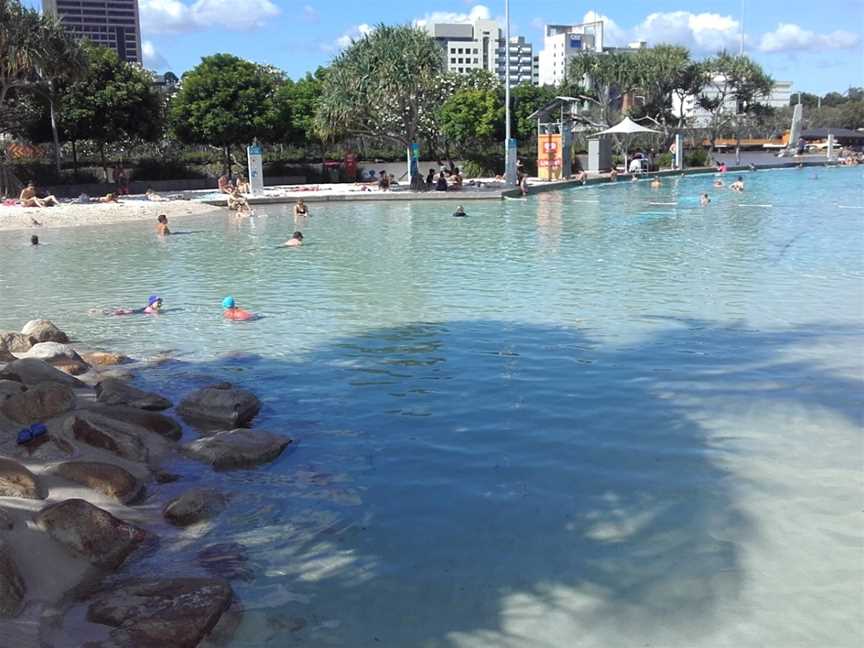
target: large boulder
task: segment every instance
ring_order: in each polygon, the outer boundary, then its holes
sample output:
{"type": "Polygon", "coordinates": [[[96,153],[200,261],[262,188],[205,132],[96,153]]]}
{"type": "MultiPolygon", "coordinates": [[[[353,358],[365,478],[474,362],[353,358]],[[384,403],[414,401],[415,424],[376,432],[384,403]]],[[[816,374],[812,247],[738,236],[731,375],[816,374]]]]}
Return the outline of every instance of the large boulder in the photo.
{"type": "Polygon", "coordinates": [[[89,503],[82,499],[70,499],[44,507],[35,517],[36,526],[47,533],[73,555],[82,557],[92,564],[102,567],[112,569],[119,567],[134,550],[146,539],[147,535],[144,530],[117,518],[106,511],[89,503]]]}
{"type": "Polygon", "coordinates": [[[190,457],[206,462],[218,470],[249,467],[270,461],[278,457],[287,446],[292,443],[291,439],[264,431],[240,428],[232,430],[220,432],[212,436],[199,439],[185,446],[183,451],[190,457]]]}
{"type": "Polygon", "coordinates": [[[144,495],[144,488],[133,475],[123,468],[115,465],[100,462],[80,461],[61,463],[55,469],[57,474],[66,479],[86,486],[124,504],[128,504],[138,500],[144,495]]]}
{"type": "Polygon", "coordinates": [[[35,344],[32,348],[20,356],[23,358],[34,358],[43,360],[58,369],[72,375],[79,375],[88,371],[90,367],[70,345],[49,341],[35,344]]]}
{"type": "Polygon", "coordinates": [[[148,457],[148,450],[141,438],[142,429],[135,425],[87,411],[78,411],[68,417],[64,424],[66,432],[82,443],[108,451],[120,457],[133,461],[146,461],[148,457]]]}
{"type": "Polygon", "coordinates": [[[170,408],[173,403],[169,400],[159,395],[138,389],[117,378],[107,378],[99,383],[96,388],[97,398],[99,402],[109,405],[124,405],[145,410],[164,410],[170,408]]]}
{"type": "Polygon", "coordinates": [[[4,363],[13,362],[16,358],[7,347],[4,342],[0,341],[0,363],[4,363]]]}
{"type": "Polygon", "coordinates": [[[82,353],[81,355],[84,361],[93,366],[114,366],[130,362],[130,358],[122,354],[114,352],[96,351],[82,353]]]}
{"type": "Polygon", "coordinates": [[[10,458],[0,457],[0,496],[11,497],[17,497],[29,499],[45,499],[38,478],[25,466],[10,458]]]}
{"type": "Polygon", "coordinates": [[[10,352],[15,353],[23,353],[29,350],[32,346],[38,342],[36,339],[31,336],[22,333],[6,331],[0,331],[0,347],[5,348],[10,352]]]}
{"type": "Polygon", "coordinates": [[[24,392],[27,387],[20,382],[11,380],[0,379],[0,402],[12,396],[24,392]]]}
{"type": "Polygon", "coordinates": [[[8,618],[17,616],[22,607],[26,590],[24,582],[19,573],[8,545],[5,541],[0,540],[0,617],[8,618]]]}
{"type": "Polygon", "coordinates": [[[93,410],[104,416],[135,425],[169,440],[176,441],[182,437],[182,429],[179,423],[171,417],[156,412],[143,410],[132,407],[122,406],[102,406],[93,410]]]}
{"type": "Polygon", "coordinates": [[[45,382],[53,382],[68,385],[74,388],[86,388],[85,383],[70,375],[54,367],[50,364],[40,359],[34,358],[23,358],[8,364],[0,373],[0,378],[14,380],[30,386],[45,382]]]}
{"type": "Polygon", "coordinates": [[[28,321],[21,330],[22,334],[33,337],[37,343],[46,342],[54,342],[64,344],[69,342],[68,336],[49,320],[41,319],[28,321]]]}
{"type": "Polygon", "coordinates": [[[13,517],[4,509],[0,507],[0,530],[10,530],[14,528],[15,522],[13,517]]]}
{"type": "Polygon", "coordinates": [[[26,391],[15,394],[0,403],[0,412],[17,423],[27,425],[54,417],[74,409],[76,402],[75,394],[69,386],[57,383],[42,383],[26,391]]]}
{"type": "Polygon", "coordinates": [[[177,411],[185,418],[218,424],[233,427],[244,425],[253,419],[260,410],[260,401],[253,393],[247,390],[233,387],[227,382],[203,388],[189,394],[181,402],[177,411]]]}
{"type": "Polygon", "coordinates": [[[131,581],[100,593],[94,597],[87,610],[87,621],[112,627],[110,632],[111,642],[100,645],[131,646],[138,648],[195,648],[214,627],[231,603],[232,591],[225,581],[207,578],[176,578],[172,579],[144,579],[131,581]]]}
{"type": "Polygon", "coordinates": [[[215,490],[207,488],[195,488],[168,502],[163,510],[163,517],[176,526],[185,526],[206,520],[214,517],[224,510],[228,499],[221,493],[215,490]]]}

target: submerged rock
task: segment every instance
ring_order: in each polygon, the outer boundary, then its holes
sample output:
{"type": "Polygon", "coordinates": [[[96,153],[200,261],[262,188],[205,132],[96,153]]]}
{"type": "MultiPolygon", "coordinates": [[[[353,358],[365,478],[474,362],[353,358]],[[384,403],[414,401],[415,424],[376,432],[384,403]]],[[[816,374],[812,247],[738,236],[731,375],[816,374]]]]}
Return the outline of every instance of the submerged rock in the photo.
{"type": "Polygon", "coordinates": [[[10,458],[0,457],[0,496],[11,497],[17,497],[29,499],[45,499],[37,477],[25,466],[10,458]]]}
{"type": "Polygon", "coordinates": [[[35,338],[22,333],[5,331],[0,331],[0,348],[6,348],[9,352],[16,353],[23,353],[29,350],[32,346],[38,342],[35,338]]]}
{"type": "Polygon", "coordinates": [[[164,518],[176,526],[185,526],[206,520],[216,516],[224,510],[228,499],[221,493],[215,490],[206,488],[195,488],[172,500],[164,507],[163,514],[164,518]]]}
{"type": "Polygon", "coordinates": [[[0,538],[0,617],[8,618],[17,616],[22,607],[26,590],[24,582],[19,573],[7,543],[0,538]]]}
{"type": "Polygon", "coordinates": [[[64,344],[70,342],[67,334],[60,329],[49,320],[41,319],[28,321],[21,330],[22,334],[33,337],[37,343],[44,342],[54,342],[64,344]]]}
{"type": "Polygon", "coordinates": [[[79,411],[68,417],[64,424],[67,432],[71,434],[75,439],[94,447],[106,450],[120,457],[134,461],[146,461],[148,457],[148,451],[141,439],[139,434],[142,430],[136,426],[111,418],[91,412],[79,411]]]}
{"type": "Polygon", "coordinates": [[[23,358],[8,364],[0,373],[0,378],[15,380],[29,386],[45,382],[53,382],[68,385],[74,388],[86,388],[85,383],[70,375],[54,367],[50,364],[40,359],[34,358],[23,358]]]}
{"type": "Polygon", "coordinates": [[[93,351],[81,354],[84,361],[93,366],[114,366],[127,363],[131,361],[129,357],[119,353],[99,351],[93,351]]]}
{"type": "Polygon", "coordinates": [[[0,412],[17,423],[28,425],[37,422],[44,421],[74,409],[76,402],[75,394],[69,386],[57,383],[42,383],[30,389],[13,395],[0,404],[0,412]]]}
{"type": "Polygon", "coordinates": [[[116,420],[134,425],[172,441],[178,441],[182,435],[182,429],[179,423],[171,417],[155,412],[124,406],[104,406],[94,410],[99,414],[116,420]]]}
{"type": "Polygon", "coordinates": [[[14,520],[10,514],[4,509],[0,508],[0,530],[9,530],[13,529],[15,524],[14,520]]]}
{"type": "MultiPolygon", "coordinates": [[[[13,395],[21,393],[26,390],[26,386],[20,382],[11,380],[0,379],[0,402],[1,402],[13,395]]],[[[2,361],[1,357],[0,361],[2,361]]]]}
{"type": "Polygon", "coordinates": [[[232,590],[225,581],[208,578],[176,578],[172,579],[142,579],[125,583],[96,595],[88,607],[87,620],[114,628],[110,632],[111,642],[97,645],[128,646],[138,648],[195,648],[214,627],[232,600],[232,590]]]}
{"type": "Polygon", "coordinates": [[[292,443],[291,439],[264,431],[239,428],[233,430],[220,432],[212,436],[199,439],[185,446],[184,451],[188,456],[208,463],[218,470],[249,467],[276,459],[288,445],[292,443]]]}
{"type": "Polygon", "coordinates": [[[144,530],[117,518],[106,511],[89,503],[82,499],[70,499],[43,508],[35,517],[36,526],[45,531],[73,555],[82,557],[95,565],[111,569],[119,567],[147,536],[144,530]]]}
{"type": "Polygon", "coordinates": [[[88,371],[90,367],[78,354],[72,347],[64,343],[50,342],[41,342],[35,345],[20,357],[25,358],[35,358],[43,360],[59,370],[72,375],[79,375],[88,371]]]}
{"type": "Polygon", "coordinates": [[[125,504],[139,500],[143,496],[144,488],[133,475],[123,468],[115,465],[100,462],[80,461],[62,463],[56,467],[56,473],[66,479],[86,486],[118,501],[125,504]]]}
{"type": "Polygon", "coordinates": [[[231,580],[236,579],[250,581],[254,579],[253,571],[248,565],[249,560],[245,547],[241,544],[232,542],[212,545],[207,547],[197,554],[198,563],[209,572],[217,576],[231,580]]]}
{"type": "Polygon", "coordinates": [[[116,378],[107,378],[99,383],[96,388],[97,398],[99,402],[109,405],[124,405],[145,410],[164,410],[173,406],[171,401],[159,395],[138,389],[116,378]]]}
{"type": "Polygon", "coordinates": [[[206,387],[191,393],[182,400],[177,411],[185,418],[227,425],[232,427],[244,425],[253,419],[260,410],[260,401],[253,393],[247,390],[233,387],[227,383],[220,384],[206,387]]]}

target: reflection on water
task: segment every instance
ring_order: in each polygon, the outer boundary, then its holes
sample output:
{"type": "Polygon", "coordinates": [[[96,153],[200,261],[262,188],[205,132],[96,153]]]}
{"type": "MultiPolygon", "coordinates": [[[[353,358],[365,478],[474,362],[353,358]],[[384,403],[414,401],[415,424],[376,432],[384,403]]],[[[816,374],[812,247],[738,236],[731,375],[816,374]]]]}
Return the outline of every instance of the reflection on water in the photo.
{"type": "Polygon", "coordinates": [[[184,482],[157,487],[165,497],[204,480],[233,494],[227,511],[195,534],[165,529],[159,552],[129,566],[131,573],[204,573],[197,553],[214,544],[237,542],[247,551],[234,587],[247,610],[233,645],[530,646],[856,646],[862,638],[860,532],[855,504],[862,485],[861,221],[854,211],[834,208],[860,199],[859,171],[825,170],[805,187],[794,171],[747,175],[747,193],[714,192],[710,209],[698,207],[698,194],[710,189],[711,177],[684,178],[652,191],[643,183],[582,189],[517,201],[472,205],[470,219],[452,219],[446,206],[426,204],[317,205],[302,230],[309,244],[298,250],[275,250],[296,226],[289,211],[271,207],[254,219],[193,219],[182,227],[196,233],[158,243],[148,226],[40,233],[52,243],[35,257],[16,234],[0,234],[2,328],[16,328],[32,315],[50,315],[82,340],[134,354],[175,351],[140,384],[174,394],[223,378],[257,391],[265,404],[257,425],[298,439],[291,453],[263,469],[215,474],[182,459],[170,468],[188,476],[184,482]],[[86,308],[137,303],[157,291],[176,312],[157,318],[89,318],[86,308]],[[256,323],[224,322],[218,304],[227,293],[267,317],[256,323]]]}

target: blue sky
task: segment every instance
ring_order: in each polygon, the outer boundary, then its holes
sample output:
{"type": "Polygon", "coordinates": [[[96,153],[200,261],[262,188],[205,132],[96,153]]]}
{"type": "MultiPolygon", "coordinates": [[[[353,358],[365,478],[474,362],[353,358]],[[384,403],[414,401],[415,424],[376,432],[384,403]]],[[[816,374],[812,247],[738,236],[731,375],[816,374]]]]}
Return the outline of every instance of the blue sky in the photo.
{"type": "MultiPolygon", "coordinates": [[[[579,23],[592,11],[607,18],[607,33],[622,44],[637,39],[651,43],[674,42],[688,46],[696,57],[711,54],[721,45],[737,51],[741,11],[743,5],[746,50],[776,78],[793,81],[796,89],[812,92],[842,91],[851,85],[864,86],[864,0],[651,0],[619,0],[607,3],[566,0],[511,0],[511,22],[514,35],[524,35],[534,43],[536,52],[541,48],[544,23],[579,23]]],[[[226,52],[279,67],[295,78],[328,62],[351,38],[378,23],[403,23],[426,19],[466,20],[471,16],[503,17],[504,1],[439,0],[435,2],[404,0],[139,0],[145,55],[147,66],[181,74],[209,53],[226,52]]]]}

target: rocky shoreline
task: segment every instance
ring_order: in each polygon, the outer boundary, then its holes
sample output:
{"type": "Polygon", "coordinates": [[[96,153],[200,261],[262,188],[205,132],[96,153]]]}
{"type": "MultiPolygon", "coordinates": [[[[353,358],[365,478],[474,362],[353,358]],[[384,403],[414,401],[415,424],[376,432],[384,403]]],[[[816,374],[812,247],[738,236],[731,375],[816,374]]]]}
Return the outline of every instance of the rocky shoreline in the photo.
{"type": "Polygon", "coordinates": [[[176,404],[165,396],[141,390],[128,383],[132,375],[124,366],[131,360],[115,352],[77,350],[68,335],[48,320],[32,320],[18,332],[0,332],[0,635],[14,646],[161,647],[191,647],[227,638],[242,614],[229,581],[250,578],[240,544],[212,545],[200,553],[198,563],[209,575],[172,573],[148,578],[115,578],[114,573],[146,553],[159,550],[159,527],[168,524],[181,528],[206,522],[222,513],[228,496],[207,486],[190,488],[169,500],[159,486],[181,478],[161,468],[165,462],[180,456],[207,464],[214,470],[248,468],[277,459],[293,441],[286,437],[249,427],[262,406],[255,394],[223,382],[189,392],[176,404]],[[183,444],[183,429],[173,413],[202,435],[183,444]]]}

